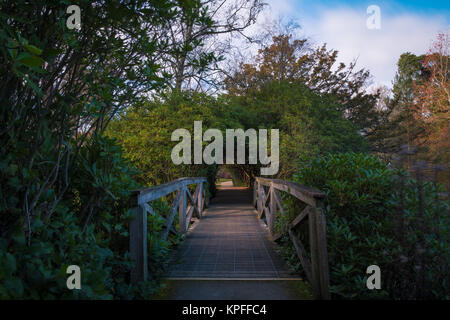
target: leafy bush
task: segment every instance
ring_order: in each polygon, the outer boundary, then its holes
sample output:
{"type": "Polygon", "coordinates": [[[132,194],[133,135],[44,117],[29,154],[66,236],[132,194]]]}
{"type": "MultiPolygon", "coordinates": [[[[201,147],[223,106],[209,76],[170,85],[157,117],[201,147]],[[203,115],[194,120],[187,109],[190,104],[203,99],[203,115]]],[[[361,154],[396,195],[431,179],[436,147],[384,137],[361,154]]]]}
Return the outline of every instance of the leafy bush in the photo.
{"type": "Polygon", "coordinates": [[[336,298],[390,298],[399,299],[420,298],[449,299],[450,285],[447,278],[450,259],[449,232],[450,220],[448,214],[449,204],[437,197],[441,187],[429,182],[419,183],[400,170],[391,168],[373,156],[357,153],[341,153],[316,158],[310,161],[301,163],[298,173],[294,175],[294,180],[301,184],[316,188],[326,193],[325,201],[327,224],[327,235],[330,271],[331,290],[336,298]],[[368,290],[366,286],[367,275],[366,271],[367,267],[374,264],[381,268],[382,290],[368,290]]]}
{"type": "MultiPolygon", "coordinates": [[[[154,280],[134,286],[129,285],[129,269],[127,230],[130,191],[136,188],[135,172],[124,159],[119,148],[113,141],[102,136],[110,120],[123,110],[142,101],[147,92],[159,91],[167,86],[172,76],[155,60],[150,61],[142,58],[163,54],[167,57],[188,54],[202,45],[201,41],[182,49],[177,42],[171,42],[165,28],[184,17],[195,24],[207,25],[208,32],[213,27],[207,11],[202,9],[203,4],[166,1],[127,3],[120,1],[108,1],[108,5],[97,6],[90,1],[84,0],[77,2],[83,13],[82,29],[70,30],[66,26],[68,2],[64,0],[34,1],[17,0],[1,3],[0,26],[0,78],[3,88],[0,93],[0,115],[2,126],[0,130],[0,298],[145,298],[157,287],[154,280]],[[65,286],[65,267],[71,263],[80,265],[82,272],[82,291],[69,291],[65,286]]],[[[192,67],[193,72],[207,66],[214,58],[214,54],[203,51],[209,57],[200,64],[192,67]]],[[[162,259],[164,252],[159,256],[153,254],[153,259],[162,259]]]]}
{"type": "Polygon", "coordinates": [[[330,153],[356,151],[361,152],[367,149],[366,141],[358,132],[359,128],[344,116],[344,106],[338,102],[335,96],[327,94],[319,94],[311,90],[302,83],[282,81],[269,81],[257,90],[253,90],[245,95],[234,98],[244,111],[245,110],[252,116],[241,119],[247,128],[272,128],[280,130],[280,169],[277,177],[284,179],[288,179],[297,171],[297,162],[298,157],[309,158],[330,153]]]}
{"type": "Polygon", "coordinates": [[[17,228],[11,240],[1,239],[0,244],[0,299],[62,299],[66,298],[99,299],[111,298],[111,283],[110,278],[112,266],[113,252],[105,246],[100,246],[91,227],[84,236],[78,224],[76,216],[66,208],[60,206],[54,216],[51,224],[46,225],[39,219],[33,220],[33,231],[39,235],[39,241],[32,241],[30,246],[27,245],[25,235],[21,228],[17,228]],[[66,281],[67,277],[66,268],[71,264],[79,265],[82,273],[82,290],[67,290],[66,281]]]}
{"type": "MultiPolygon", "coordinates": [[[[125,151],[125,156],[142,173],[136,178],[144,185],[156,185],[169,182],[181,177],[203,176],[208,178],[209,193],[215,195],[215,180],[218,166],[202,164],[190,165],[185,164],[175,165],[172,161],[171,156],[172,148],[178,143],[170,140],[173,131],[180,128],[185,128],[193,135],[194,121],[202,121],[203,129],[214,128],[224,131],[228,126],[233,125],[233,120],[237,115],[229,114],[224,101],[201,93],[191,92],[179,92],[175,91],[168,94],[162,99],[155,98],[135,107],[120,117],[113,120],[107,130],[108,135],[117,139],[125,151]]],[[[209,143],[204,142],[204,146],[209,143]]]]}
{"type": "Polygon", "coordinates": [[[245,172],[241,167],[237,166],[232,166],[229,168],[229,172],[230,172],[233,185],[234,186],[239,187],[248,186],[249,184],[247,177],[245,176],[245,172]]]}
{"type": "MultiPolygon", "coordinates": [[[[137,171],[130,166],[123,158],[121,148],[110,138],[95,136],[80,151],[80,155],[72,173],[71,191],[58,203],[51,217],[44,215],[34,217],[31,223],[32,237],[26,237],[23,218],[17,222],[10,236],[0,239],[0,299],[120,299],[147,298],[159,288],[158,276],[164,269],[164,263],[167,259],[169,244],[159,238],[161,216],[157,215],[149,220],[149,261],[151,278],[148,282],[135,285],[130,285],[129,276],[132,266],[128,253],[128,227],[131,205],[129,201],[131,191],[138,188],[133,178],[137,171]],[[81,266],[81,290],[68,290],[66,284],[67,277],[66,270],[70,264],[81,266]]],[[[155,207],[159,213],[166,209],[163,203],[155,207]]]]}

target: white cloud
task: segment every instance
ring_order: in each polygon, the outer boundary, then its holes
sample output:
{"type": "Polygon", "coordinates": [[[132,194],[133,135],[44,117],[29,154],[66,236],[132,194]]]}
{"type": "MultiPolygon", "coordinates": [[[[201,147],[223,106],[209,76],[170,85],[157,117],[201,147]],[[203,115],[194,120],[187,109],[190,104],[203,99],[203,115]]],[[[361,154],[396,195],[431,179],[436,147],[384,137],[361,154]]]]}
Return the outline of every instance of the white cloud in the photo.
{"type": "Polygon", "coordinates": [[[326,42],[329,49],[335,49],[339,51],[339,60],[348,63],[358,57],[358,67],[369,69],[374,78],[374,83],[383,84],[390,86],[396,71],[396,64],[400,55],[407,51],[417,54],[426,53],[438,33],[448,30],[449,26],[444,16],[432,16],[404,13],[394,16],[383,15],[383,8],[381,8],[381,30],[369,30],[366,26],[367,14],[365,9],[342,8],[338,9],[323,7],[317,11],[313,12],[308,7],[297,2],[295,8],[292,1],[286,0],[268,0],[270,7],[263,16],[275,18],[280,15],[298,18],[302,28],[302,34],[311,39],[315,44],[320,45],[326,42]]]}
{"type": "Polygon", "coordinates": [[[270,5],[268,6],[270,7],[268,11],[266,11],[267,14],[276,15],[285,15],[291,13],[295,11],[291,1],[287,0],[270,0],[265,2],[270,5]]]}
{"type": "Polygon", "coordinates": [[[303,20],[304,32],[309,35],[318,43],[326,43],[329,48],[339,50],[339,59],[347,63],[358,57],[358,67],[369,69],[374,77],[375,82],[390,86],[396,71],[396,64],[400,55],[407,51],[417,54],[426,53],[438,33],[446,30],[446,21],[444,17],[434,16],[435,17],[414,15],[383,16],[383,11],[381,11],[381,30],[370,30],[366,27],[367,13],[349,9],[335,10],[323,11],[317,20],[303,20]]]}

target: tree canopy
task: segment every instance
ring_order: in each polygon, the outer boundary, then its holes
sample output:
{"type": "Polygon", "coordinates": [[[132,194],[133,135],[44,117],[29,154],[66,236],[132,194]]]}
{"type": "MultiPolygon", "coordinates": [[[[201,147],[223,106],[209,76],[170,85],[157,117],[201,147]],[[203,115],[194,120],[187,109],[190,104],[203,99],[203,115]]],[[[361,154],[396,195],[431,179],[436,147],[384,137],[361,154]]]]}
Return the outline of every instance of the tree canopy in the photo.
{"type": "Polygon", "coordinates": [[[347,66],[343,63],[337,63],[338,50],[328,50],[325,45],[312,49],[306,39],[292,39],[292,35],[282,34],[273,37],[273,43],[259,50],[252,64],[241,63],[237,71],[225,79],[225,86],[230,94],[243,95],[260,88],[270,81],[285,81],[302,83],[314,92],[320,94],[330,94],[335,96],[339,102],[346,117],[362,129],[370,128],[373,124],[375,113],[374,107],[377,96],[368,93],[364,90],[370,79],[370,72],[363,69],[355,71],[356,61],[347,66]]]}

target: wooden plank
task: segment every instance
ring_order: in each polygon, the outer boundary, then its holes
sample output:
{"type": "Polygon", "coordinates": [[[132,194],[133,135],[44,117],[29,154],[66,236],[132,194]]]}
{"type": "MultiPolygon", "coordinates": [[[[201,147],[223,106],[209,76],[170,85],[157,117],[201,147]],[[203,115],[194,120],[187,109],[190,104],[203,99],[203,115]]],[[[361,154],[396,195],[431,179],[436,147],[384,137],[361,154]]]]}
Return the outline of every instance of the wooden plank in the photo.
{"type": "MultiPolygon", "coordinates": [[[[257,208],[259,208],[261,206],[262,202],[261,197],[262,197],[261,190],[262,187],[261,187],[260,183],[258,183],[257,194],[257,208]]],[[[258,212],[259,212],[260,209],[258,209],[258,212]]]]}
{"type": "Polygon", "coordinates": [[[258,218],[260,219],[262,215],[262,213],[263,207],[262,209],[263,195],[261,189],[258,191],[258,195],[257,208],[258,218]]]}
{"type": "Polygon", "coordinates": [[[195,189],[194,194],[192,197],[191,201],[193,202],[191,203],[197,205],[196,200],[198,196],[198,194],[200,190],[200,184],[197,184],[195,189]]]}
{"type": "Polygon", "coordinates": [[[281,213],[282,212],[283,214],[284,210],[283,205],[282,206],[282,201],[277,189],[273,188],[274,192],[273,197],[274,195],[274,199],[276,202],[277,206],[281,213]]]}
{"type": "MultiPolygon", "coordinates": [[[[303,209],[301,213],[296,217],[295,218],[291,223],[287,225],[285,229],[272,236],[272,240],[275,241],[279,240],[289,229],[293,229],[308,215],[309,211],[313,209],[312,207],[308,206],[307,207],[303,209]]],[[[274,189],[275,192],[278,190],[274,189]]],[[[277,196],[273,197],[276,199],[277,196]]]]}
{"type": "Polygon", "coordinates": [[[262,185],[269,186],[272,184],[275,189],[283,191],[288,193],[294,196],[298,199],[314,207],[316,206],[316,199],[321,199],[325,197],[325,194],[321,192],[293,182],[285,181],[277,179],[269,179],[256,177],[257,181],[262,185]]]}
{"type": "Polygon", "coordinates": [[[194,184],[206,181],[206,178],[181,178],[176,180],[175,180],[166,184],[155,186],[134,191],[133,194],[133,198],[135,198],[132,203],[136,203],[140,205],[160,198],[181,188],[182,187],[186,187],[191,184],[194,184]]]}
{"type": "Polygon", "coordinates": [[[276,185],[277,189],[288,193],[292,195],[303,202],[314,207],[316,206],[316,203],[315,198],[312,197],[295,188],[290,187],[287,183],[286,185],[276,185]]]}
{"type": "MultiPolygon", "coordinates": [[[[195,191],[194,196],[192,196],[189,190],[189,189],[186,188],[186,193],[190,202],[194,209],[194,212],[197,212],[198,217],[199,215],[199,211],[194,199],[196,199],[198,195],[198,185],[195,191]]],[[[187,222],[189,225],[190,220],[189,218],[187,222]]]]}
{"type": "Polygon", "coordinates": [[[202,199],[203,193],[203,183],[201,182],[198,184],[199,190],[197,197],[197,204],[199,211],[199,216],[200,220],[202,218],[203,210],[203,203],[202,199]]]}
{"type": "Polygon", "coordinates": [[[316,209],[316,214],[317,218],[316,223],[316,227],[318,246],[318,260],[320,276],[320,287],[321,299],[330,299],[329,286],[329,275],[328,256],[327,249],[326,226],[326,221],[324,211],[321,204],[320,207],[316,209]]]}
{"type": "Polygon", "coordinates": [[[261,209],[261,194],[259,189],[258,189],[256,208],[258,216],[259,218],[259,213],[261,209]]]}
{"type": "Polygon", "coordinates": [[[287,229],[283,232],[280,232],[272,236],[271,239],[273,241],[277,241],[286,233],[287,229]]]}
{"type": "Polygon", "coordinates": [[[270,216],[269,231],[271,236],[275,235],[274,234],[275,222],[276,222],[277,214],[277,204],[276,202],[274,192],[275,194],[275,189],[271,186],[270,190],[269,191],[270,195],[270,199],[269,208],[270,216]]]}
{"type": "Polygon", "coordinates": [[[310,283],[312,283],[311,266],[310,262],[308,260],[305,255],[305,251],[304,247],[301,242],[296,236],[293,230],[290,229],[288,230],[290,238],[293,243],[296,250],[297,255],[304,270],[307,278],[310,283]]]}
{"type": "Polygon", "coordinates": [[[302,211],[290,224],[286,226],[285,230],[282,231],[272,236],[272,240],[275,241],[279,240],[289,229],[294,229],[308,214],[313,208],[309,206],[307,206],[302,211]]]}
{"type": "Polygon", "coordinates": [[[277,179],[270,179],[257,177],[254,184],[258,186],[254,202],[257,206],[258,216],[260,219],[264,211],[266,215],[271,235],[273,240],[278,240],[286,231],[273,235],[273,231],[277,207],[282,210],[282,202],[277,190],[286,192],[294,196],[308,205],[287,227],[287,230],[296,250],[301,263],[312,286],[315,297],[319,299],[330,299],[329,286],[329,272],[327,246],[326,231],[326,220],[323,208],[323,199],[326,195],[321,192],[296,183],[277,179]],[[299,240],[295,235],[294,228],[302,221],[309,216],[309,236],[311,255],[311,262],[305,258],[305,249],[299,240]],[[264,187],[270,187],[269,193],[266,197],[264,187]],[[266,208],[266,202],[270,197],[270,209],[266,208]]]}
{"type": "Polygon", "coordinates": [[[207,208],[208,206],[208,204],[206,194],[206,190],[207,189],[203,188],[203,201],[202,206],[203,208],[207,208]]]}
{"type": "Polygon", "coordinates": [[[255,181],[253,185],[253,207],[257,206],[256,205],[258,194],[258,183],[255,179],[255,181]]]}
{"type": "Polygon", "coordinates": [[[271,223],[271,218],[270,209],[267,207],[265,207],[264,210],[263,209],[266,219],[266,223],[269,228],[269,234],[270,232],[270,227],[269,227],[271,223]]]}
{"type": "Polygon", "coordinates": [[[186,192],[186,188],[184,185],[181,190],[181,195],[178,209],[179,217],[179,232],[183,235],[186,231],[186,209],[187,205],[186,192]]]}
{"type": "MultiPolygon", "coordinates": [[[[139,281],[146,281],[148,276],[147,253],[147,213],[154,215],[156,214],[152,207],[147,203],[158,199],[178,190],[167,217],[165,227],[162,236],[163,239],[167,239],[169,232],[174,232],[172,224],[176,213],[178,210],[180,222],[180,232],[186,233],[186,224],[187,186],[191,184],[198,184],[202,186],[207,180],[203,177],[197,178],[181,178],[163,185],[156,186],[133,191],[130,199],[132,204],[137,206],[133,211],[134,218],[130,222],[130,244],[130,255],[135,264],[131,274],[131,280],[133,284],[139,281]]],[[[197,186],[196,193],[194,197],[198,203],[201,203],[201,210],[198,206],[190,196],[193,203],[192,212],[197,208],[197,211],[200,216],[205,203],[207,203],[206,194],[202,187],[197,186]]]]}
{"type": "Polygon", "coordinates": [[[257,181],[261,183],[263,185],[268,186],[272,183],[276,189],[283,190],[284,190],[283,186],[286,186],[296,190],[304,194],[309,197],[316,198],[321,198],[319,199],[325,198],[326,194],[322,192],[299,184],[294,182],[281,180],[279,179],[272,179],[257,177],[257,181]]]}
{"type": "Polygon", "coordinates": [[[186,232],[189,228],[189,226],[194,213],[197,212],[197,216],[199,217],[200,215],[199,210],[196,204],[195,199],[197,199],[199,190],[199,187],[197,183],[196,189],[194,193],[194,196],[192,196],[188,188],[186,188],[186,193],[187,197],[191,203],[188,207],[187,210],[186,228],[186,232]]]}
{"type": "Polygon", "coordinates": [[[152,207],[149,204],[145,203],[142,205],[144,208],[146,213],[149,213],[154,216],[156,214],[152,207]]]}
{"type": "Polygon", "coordinates": [[[318,262],[319,260],[317,232],[317,228],[316,224],[317,218],[316,213],[317,212],[313,211],[308,214],[309,226],[309,233],[311,257],[311,273],[312,279],[311,283],[313,291],[314,296],[319,300],[321,296],[320,283],[320,266],[318,262]]]}
{"type": "Polygon", "coordinates": [[[171,226],[169,230],[169,232],[175,235],[179,234],[178,233],[176,229],[172,226],[171,226]]]}
{"type": "Polygon", "coordinates": [[[147,255],[147,214],[142,206],[140,206],[133,209],[133,215],[134,219],[130,223],[130,256],[134,263],[134,267],[131,273],[131,282],[135,283],[139,281],[146,281],[148,276],[147,255]]]}
{"type": "Polygon", "coordinates": [[[167,238],[169,231],[171,228],[173,220],[177,212],[177,210],[181,196],[181,192],[179,189],[172,204],[167,217],[165,225],[165,229],[163,232],[162,237],[164,240],[167,239],[167,238]]]}
{"type": "Polygon", "coordinates": [[[260,196],[260,200],[261,202],[260,207],[260,211],[258,213],[258,218],[261,219],[262,217],[263,212],[266,207],[266,203],[269,197],[269,195],[266,195],[265,191],[263,187],[261,187],[260,196]]]}
{"type": "Polygon", "coordinates": [[[293,229],[294,228],[306,217],[308,216],[308,214],[314,209],[310,206],[306,206],[298,216],[289,224],[289,228],[293,229]]]}
{"type": "Polygon", "coordinates": [[[186,224],[185,228],[186,232],[189,228],[190,223],[194,212],[195,211],[195,207],[191,205],[190,204],[187,208],[186,220],[186,224]]]}

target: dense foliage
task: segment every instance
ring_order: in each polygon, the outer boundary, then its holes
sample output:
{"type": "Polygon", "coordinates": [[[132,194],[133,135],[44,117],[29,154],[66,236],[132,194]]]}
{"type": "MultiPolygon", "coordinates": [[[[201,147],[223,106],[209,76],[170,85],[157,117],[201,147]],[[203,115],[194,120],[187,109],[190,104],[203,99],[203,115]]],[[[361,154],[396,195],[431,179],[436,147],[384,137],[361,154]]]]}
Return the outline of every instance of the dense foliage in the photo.
{"type": "MultiPolygon", "coordinates": [[[[208,178],[210,191],[213,195],[215,191],[215,179],[218,169],[217,165],[198,164],[194,165],[176,165],[172,162],[171,155],[172,148],[178,143],[171,141],[172,132],[180,128],[186,129],[190,132],[192,140],[194,135],[194,121],[202,121],[203,132],[210,128],[220,129],[224,134],[226,128],[241,127],[237,114],[229,105],[226,98],[215,98],[202,93],[187,92],[172,92],[161,98],[157,98],[137,106],[113,121],[107,131],[108,135],[116,138],[126,151],[125,155],[142,173],[138,178],[144,185],[155,185],[168,182],[181,177],[204,176],[208,178]]],[[[208,142],[203,142],[204,147],[208,142]]]]}
{"type": "MultiPolygon", "coordinates": [[[[223,95],[216,98],[201,93],[191,92],[172,92],[138,105],[111,122],[106,134],[116,138],[125,149],[127,158],[142,172],[140,180],[143,184],[150,185],[167,182],[181,176],[208,175],[212,183],[218,170],[206,165],[173,165],[170,152],[177,142],[171,142],[171,133],[178,128],[185,128],[193,135],[194,121],[202,121],[203,131],[213,127],[222,130],[225,144],[225,129],[274,128],[280,130],[280,148],[281,152],[279,177],[290,177],[295,171],[298,157],[306,158],[330,152],[361,151],[367,148],[364,139],[357,131],[357,127],[348,120],[343,117],[342,105],[331,95],[315,93],[302,84],[283,81],[270,83],[246,96],[240,97],[223,95]]],[[[248,184],[253,177],[260,174],[256,165],[235,165],[228,167],[237,185],[248,184]]],[[[203,141],[204,147],[208,143],[203,141]]]]}
{"type": "Polygon", "coordinates": [[[297,168],[297,158],[308,158],[331,152],[362,151],[368,148],[363,138],[358,132],[358,127],[349,120],[343,117],[344,106],[338,102],[335,96],[327,94],[319,94],[314,92],[301,83],[285,81],[274,81],[265,85],[260,90],[255,90],[245,96],[233,97],[251,117],[241,117],[245,127],[256,128],[276,128],[280,130],[280,170],[277,177],[290,178],[297,168]]]}
{"type": "MultiPolygon", "coordinates": [[[[423,160],[446,167],[450,166],[449,144],[450,128],[449,124],[450,100],[450,80],[449,76],[450,54],[450,36],[448,32],[443,34],[439,34],[426,54],[418,55],[408,52],[401,55],[398,60],[397,67],[397,72],[393,82],[393,88],[387,92],[379,112],[378,126],[370,132],[368,137],[371,142],[372,149],[390,160],[403,146],[407,145],[410,152],[414,151],[414,155],[410,158],[423,160]]],[[[450,176],[449,171],[440,174],[440,181],[448,186],[450,176]]]]}
{"type": "MultiPolygon", "coordinates": [[[[326,209],[328,252],[329,256],[331,289],[335,298],[449,299],[448,265],[450,261],[449,204],[436,195],[442,190],[440,186],[429,182],[421,182],[410,177],[404,171],[390,168],[375,157],[358,153],[342,153],[314,158],[301,164],[298,173],[294,175],[294,181],[326,192],[325,205],[326,209]],[[382,282],[382,290],[366,290],[366,268],[374,263],[381,268],[382,282]]],[[[292,254],[292,248],[287,248],[285,252],[292,254]]]]}
{"type": "MultiPolygon", "coordinates": [[[[171,41],[166,31],[175,21],[184,20],[209,32],[217,28],[215,21],[208,16],[201,1],[143,1],[139,0],[119,1],[78,1],[82,16],[80,29],[69,29],[66,25],[68,1],[3,1],[0,5],[0,80],[2,87],[0,94],[0,115],[2,126],[0,133],[0,228],[1,239],[0,258],[0,298],[136,298],[148,296],[156,286],[151,282],[137,286],[130,286],[127,233],[130,192],[139,186],[135,181],[135,173],[113,140],[104,137],[103,133],[109,122],[118,112],[138,103],[150,92],[160,90],[168,85],[172,77],[158,60],[161,55],[183,57],[203,44],[200,38],[186,46],[171,41]],[[79,264],[83,273],[82,291],[69,291],[65,286],[65,267],[70,264],[79,264]]],[[[158,263],[163,260],[165,244],[155,241],[150,246],[153,268],[160,269],[158,263]]],[[[214,53],[203,49],[198,62],[189,66],[191,71],[205,67],[214,60],[214,53]]],[[[149,231],[158,226],[149,220],[149,231]]]]}
{"type": "Polygon", "coordinates": [[[257,55],[253,57],[251,63],[241,63],[234,73],[225,79],[226,88],[229,93],[242,96],[250,94],[254,91],[260,89],[270,82],[286,82],[303,84],[315,93],[320,94],[330,94],[339,102],[342,110],[351,121],[361,129],[371,128],[376,116],[374,107],[378,94],[370,94],[365,90],[370,78],[370,72],[364,69],[356,70],[356,61],[352,62],[347,66],[343,63],[337,61],[338,51],[327,49],[326,44],[313,49],[307,39],[293,39],[292,35],[282,34],[277,34],[273,39],[272,43],[260,49],[257,55]]]}
{"type": "MultiPolygon", "coordinates": [[[[142,297],[151,293],[157,287],[152,282],[139,286],[131,286],[128,279],[131,268],[131,262],[128,257],[128,238],[129,206],[128,199],[132,190],[138,187],[132,178],[134,172],[123,159],[120,148],[110,139],[102,138],[82,147],[69,190],[50,215],[41,214],[33,217],[29,228],[23,228],[21,224],[15,224],[8,237],[1,239],[0,298],[19,298],[48,299],[71,298],[93,299],[142,297]],[[83,283],[81,290],[69,291],[66,286],[66,267],[73,264],[81,266],[83,283]]],[[[49,191],[44,198],[51,200],[54,194],[49,191]]]]}

